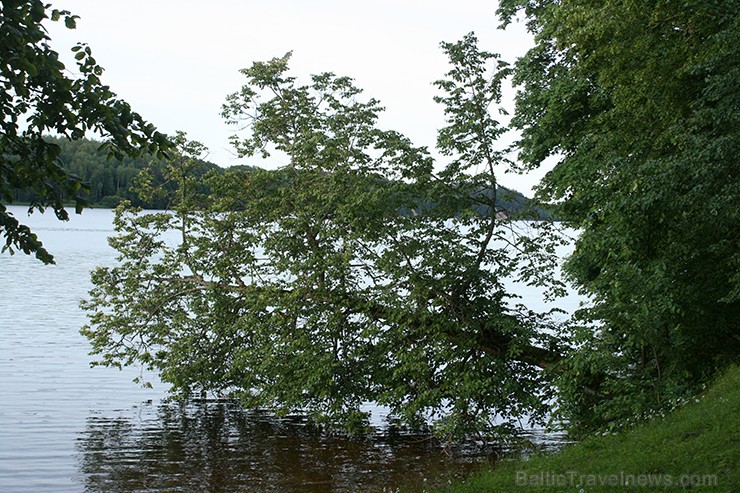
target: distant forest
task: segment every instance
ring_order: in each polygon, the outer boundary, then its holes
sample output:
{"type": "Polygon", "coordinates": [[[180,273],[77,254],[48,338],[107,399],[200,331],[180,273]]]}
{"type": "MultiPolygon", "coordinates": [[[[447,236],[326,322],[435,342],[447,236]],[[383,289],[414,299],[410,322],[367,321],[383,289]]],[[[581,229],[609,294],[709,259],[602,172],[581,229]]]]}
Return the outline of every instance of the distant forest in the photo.
{"type": "MultiPolygon", "coordinates": [[[[102,142],[88,139],[73,141],[63,138],[47,137],[47,141],[60,145],[61,151],[59,158],[67,170],[80,178],[88,186],[88,193],[84,196],[91,206],[110,208],[114,208],[123,200],[128,200],[135,206],[147,209],[167,209],[169,205],[166,198],[143,200],[134,190],[134,180],[140,171],[149,168],[153,177],[153,185],[167,187],[163,178],[166,162],[149,156],[119,160],[108,157],[107,151],[100,149],[102,142]]],[[[523,194],[500,186],[497,195],[497,210],[505,210],[507,214],[520,213],[530,208],[530,201],[523,194]]],[[[194,171],[197,177],[212,171],[221,172],[225,169],[209,161],[199,161],[199,165],[194,171]]],[[[33,199],[32,192],[25,190],[15,190],[15,203],[30,203],[33,199]]],[[[539,217],[546,215],[541,209],[533,209],[539,217]]],[[[491,212],[482,207],[480,213],[487,214],[491,212]]],[[[490,190],[482,193],[490,196],[490,190]]],[[[420,210],[424,209],[426,205],[420,205],[420,210]]]]}
{"type": "MultiPolygon", "coordinates": [[[[163,172],[167,163],[150,156],[144,156],[133,159],[126,156],[123,160],[109,158],[106,150],[100,148],[102,142],[88,139],[73,141],[63,138],[46,137],[47,141],[60,145],[61,151],[59,158],[66,170],[80,178],[88,188],[88,193],[83,195],[90,205],[97,207],[115,208],[122,200],[129,200],[134,205],[149,209],[165,209],[168,205],[163,198],[149,201],[142,200],[133,189],[134,179],[143,169],[150,168],[155,181],[160,180],[156,185],[164,185],[163,172]]],[[[223,170],[212,162],[202,161],[194,173],[201,176],[212,170],[223,170]]],[[[33,192],[26,190],[15,190],[15,202],[26,203],[33,201],[33,192]]]]}

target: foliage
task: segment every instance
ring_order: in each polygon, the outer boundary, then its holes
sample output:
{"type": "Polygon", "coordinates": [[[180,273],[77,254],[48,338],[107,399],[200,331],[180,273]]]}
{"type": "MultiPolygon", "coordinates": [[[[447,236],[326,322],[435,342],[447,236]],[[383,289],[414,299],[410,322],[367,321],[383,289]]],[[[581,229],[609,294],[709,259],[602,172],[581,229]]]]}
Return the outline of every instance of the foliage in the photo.
{"type": "Polygon", "coordinates": [[[364,100],[350,78],[322,72],[303,85],[287,73],[290,54],[243,69],[248,84],[228,97],[222,114],[243,133],[233,139],[243,156],[281,154],[287,163],[277,170],[228,170],[208,176],[209,195],[200,191],[191,171],[202,148],[182,139],[168,174],[181,185],[172,195],[174,211],[148,214],[124,205],[118,209],[112,246],[120,252],[119,265],[97,269],[93,274],[94,288],[84,305],[91,323],[82,330],[90,338],[101,365],[141,364],[156,370],[181,396],[201,392],[235,395],[248,407],[307,412],[320,422],[359,430],[367,423],[361,405],[371,401],[390,408],[395,418],[412,427],[431,422],[440,434],[489,433],[524,417],[541,418],[548,393],[544,368],[559,360],[551,321],[518,305],[503,283],[511,278],[548,286],[553,262],[540,241],[517,231],[517,223],[474,211],[477,204],[496,209],[496,186],[495,167],[505,164],[494,143],[503,129],[489,113],[500,100],[500,83],[510,70],[494,56],[477,50],[474,35],[442,46],[453,64],[447,80],[438,82],[449,123],[439,134],[440,149],[454,159],[436,175],[430,155],[397,132],[376,128],[381,107],[375,99],[364,100]]]}
{"type": "Polygon", "coordinates": [[[575,427],[596,428],[618,426],[629,418],[671,405],[672,401],[690,392],[715,371],[738,358],[740,345],[738,337],[740,280],[738,156],[740,152],[740,97],[736,87],[740,68],[738,0],[715,1],[503,0],[499,12],[507,23],[518,11],[524,11],[537,45],[517,63],[515,81],[521,86],[514,123],[523,131],[520,146],[523,167],[533,168],[551,158],[558,162],[540,185],[539,197],[557,206],[556,214],[583,231],[566,269],[581,289],[595,300],[595,307],[581,314],[583,326],[572,335],[580,348],[574,354],[560,394],[566,416],[575,427]]]}
{"type": "MultiPolygon", "coordinates": [[[[103,72],[86,44],[79,44],[73,48],[79,73],[73,78],[49,44],[50,38],[41,23],[48,19],[55,21],[63,20],[67,28],[74,29],[78,18],[67,11],[53,9],[39,0],[3,0],[0,13],[0,51],[3,55],[3,62],[0,66],[0,82],[4,90],[0,93],[1,120],[0,143],[0,203],[11,203],[15,200],[14,191],[30,189],[35,192],[28,211],[52,208],[60,220],[69,219],[63,198],[73,199],[78,214],[86,203],[81,195],[82,185],[79,178],[65,170],[59,160],[60,147],[42,137],[51,132],[75,140],[83,138],[88,131],[96,132],[107,140],[105,147],[114,156],[135,155],[143,148],[154,154],[167,147],[166,138],[114,94],[100,79],[103,72]]],[[[23,225],[0,204],[0,225],[6,240],[3,251],[18,249],[35,256],[46,263],[53,263],[53,258],[27,226],[23,225]]]]}
{"type": "MultiPolygon", "coordinates": [[[[85,188],[78,193],[89,205],[114,208],[123,200],[128,200],[135,206],[147,209],[167,209],[170,205],[166,197],[152,197],[146,200],[135,190],[136,180],[149,180],[153,185],[166,188],[172,191],[177,187],[174,183],[167,183],[166,172],[167,161],[145,154],[136,157],[124,156],[120,159],[110,157],[105,149],[100,149],[103,142],[85,138],[75,141],[64,138],[46,136],[45,140],[59,146],[60,150],[58,160],[65,171],[78,177],[85,188]],[[142,172],[148,176],[139,176],[142,172]]],[[[36,194],[33,190],[14,190],[14,199],[21,203],[32,203],[36,194]]],[[[209,171],[218,170],[218,166],[207,161],[200,160],[195,172],[201,177],[209,171]]],[[[63,200],[67,201],[68,197],[62,196],[63,200]]]]}
{"type": "Polygon", "coordinates": [[[581,491],[591,493],[621,491],[661,492],[672,491],[705,491],[728,492],[735,491],[740,481],[740,450],[737,446],[737,438],[740,434],[740,368],[735,366],[726,370],[706,391],[674,411],[623,433],[591,437],[553,454],[540,453],[528,458],[501,462],[491,471],[484,472],[462,484],[432,491],[455,493],[525,491],[542,492],[581,491]]]}

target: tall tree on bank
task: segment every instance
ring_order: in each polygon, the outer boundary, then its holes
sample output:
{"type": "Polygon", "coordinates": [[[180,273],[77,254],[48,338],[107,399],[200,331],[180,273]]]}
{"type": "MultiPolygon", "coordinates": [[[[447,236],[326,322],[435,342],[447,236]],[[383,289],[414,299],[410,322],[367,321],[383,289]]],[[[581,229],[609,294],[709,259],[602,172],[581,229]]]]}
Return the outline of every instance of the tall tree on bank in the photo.
{"type": "Polygon", "coordinates": [[[537,43],[517,64],[515,82],[521,85],[514,122],[521,130],[520,155],[525,167],[534,168],[551,158],[558,162],[539,187],[539,196],[557,206],[557,215],[583,231],[566,268],[581,289],[593,297],[596,306],[581,315],[587,324],[574,334],[581,347],[572,360],[560,400],[572,425],[590,427],[614,426],[639,414],[665,407],[697,386],[719,368],[739,358],[740,295],[740,185],[738,178],[740,147],[740,30],[740,3],[736,0],[696,1],[629,0],[501,0],[499,12],[506,23],[523,10],[537,43]],[[589,396],[581,391],[584,383],[599,390],[589,396]]]}
{"type": "Polygon", "coordinates": [[[3,203],[13,203],[15,190],[33,190],[33,199],[29,210],[51,208],[61,221],[69,218],[63,199],[76,201],[75,207],[78,213],[85,204],[79,192],[82,186],[80,179],[66,171],[59,160],[60,147],[43,139],[44,135],[51,133],[74,140],[81,139],[90,131],[107,140],[106,147],[113,156],[136,155],[143,149],[154,155],[167,147],[166,138],[114,94],[100,79],[103,72],[86,44],[74,46],[78,75],[70,77],[57,52],[51,49],[49,36],[42,24],[45,20],[64,21],[66,28],[74,29],[78,18],[67,11],[54,9],[40,0],[3,0],[0,6],[0,84],[3,90],[0,94],[0,228],[5,238],[4,251],[20,250],[28,254],[33,253],[45,263],[53,263],[53,258],[30,229],[9,213],[3,203]]]}
{"type": "Polygon", "coordinates": [[[372,401],[387,406],[402,423],[413,425],[432,422],[440,433],[488,432],[523,417],[541,418],[549,388],[543,370],[559,358],[549,319],[524,309],[504,287],[505,280],[516,278],[535,284],[548,283],[548,256],[531,236],[517,234],[514,222],[498,219],[495,208],[496,170],[506,163],[494,143],[504,130],[493,117],[509,68],[495,56],[478,50],[472,35],[457,43],[442,44],[453,66],[446,80],[438,82],[449,125],[439,133],[439,147],[452,161],[436,176],[427,149],[416,147],[398,132],[378,129],[375,123],[382,109],[375,99],[364,100],[351,79],[324,72],[303,85],[287,73],[290,54],[242,70],[248,84],[227,99],[223,116],[242,130],[233,143],[244,156],[279,154],[285,165],[277,170],[227,171],[209,178],[210,195],[199,194],[189,171],[200,149],[182,140],[180,155],[169,170],[180,183],[174,213],[146,214],[121,206],[116,222],[119,235],[110,241],[120,253],[120,265],[95,270],[90,298],[84,304],[91,322],[83,331],[91,340],[100,364],[117,366],[138,363],[155,370],[182,395],[204,392],[236,396],[248,407],[312,413],[316,419],[357,428],[367,421],[360,405],[372,401]],[[488,206],[489,214],[475,212],[480,204],[488,206]]]}

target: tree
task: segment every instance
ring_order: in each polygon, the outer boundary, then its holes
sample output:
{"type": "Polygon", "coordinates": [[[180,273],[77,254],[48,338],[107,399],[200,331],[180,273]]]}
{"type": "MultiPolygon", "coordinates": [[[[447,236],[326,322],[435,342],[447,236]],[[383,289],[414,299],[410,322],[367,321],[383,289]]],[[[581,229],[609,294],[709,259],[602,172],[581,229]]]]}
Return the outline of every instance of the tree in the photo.
{"type": "MultiPolygon", "coordinates": [[[[78,18],[65,10],[52,9],[40,0],[2,0],[0,15],[0,52],[4,61],[0,66],[0,83],[4,87],[0,97],[1,119],[0,142],[0,203],[13,203],[15,190],[34,190],[29,212],[50,207],[61,221],[69,218],[63,199],[73,200],[78,214],[86,203],[78,193],[85,188],[79,178],[65,170],[59,160],[60,146],[44,140],[44,134],[51,133],[74,140],[81,139],[91,130],[107,140],[105,146],[112,156],[135,155],[144,149],[154,155],[167,149],[167,137],[158,132],[124,101],[120,99],[99,79],[103,72],[88,46],[79,44],[73,48],[79,72],[78,77],[69,77],[58,53],[50,48],[50,39],[42,23],[46,19],[57,21],[63,19],[67,28],[74,29],[78,18]]],[[[18,249],[28,254],[33,253],[45,263],[53,263],[53,258],[33,233],[0,204],[0,226],[6,241],[2,251],[18,249]]]]}
{"type": "Polygon", "coordinates": [[[740,73],[739,4],[736,0],[668,2],[664,1],[502,0],[499,12],[506,22],[523,9],[537,45],[517,63],[515,82],[521,86],[514,123],[521,129],[520,155],[525,167],[536,167],[550,157],[558,162],[539,187],[539,197],[557,206],[557,214],[583,232],[566,267],[571,277],[594,301],[593,308],[582,313],[582,326],[573,336],[579,344],[563,383],[561,401],[572,425],[593,428],[618,426],[640,415],[671,406],[676,400],[692,392],[717,370],[738,358],[740,346],[738,337],[740,280],[738,172],[740,109],[737,82],[740,73]],[[580,390],[585,383],[599,390],[588,396],[580,390]]]}
{"type": "Polygon", "coordinates": [[[286,165],[276,170],[228,170],[207,180],[212,194],[200,193],[191,178],[192,163],[202,149],[183,140],[169,174],[181,184],[173,194],[173,213],[144,214],[126,207],[119,207],[112,244],[119,252],[120,265],[96,269],[92,276],[94,287],[84,305],[91,321],[83,331],[91,340],[99,364],[118,366],[138,363],[155,370],[182,395],[204,392],[236,396],[248,407],[311,413],[320,422],[357,429],[367,422],[360,406],[369,400],[389,407],[402,424],[415,425],[431,422],[440,433],[491,432],[524,416],[541,419],[548,390],[546,368],[559,358],[550,318],[527,311],[504,287],[506,279],[519,278],[534,284],[548,282],[549,258],[533,237],[517,233],[515,222],[497,218],[495,197],[481,191],[496,190],[495,168],[506,165],[494,142],[505,129],[491,115],[500,99],[500,84],[510,69],[495,56],[478,50],[474,35],[459,42],[442,44],[454,67],[439,85],[449,124],[439,133],[439,147],[452,161],[436,175],[430,155],[397,132],[378,129],[379,101],[363,99],[351,79],[323,72],[303,86],[287,72],[290,54],[243,69],[248,84],[228,98],[222,114],[243,133],[233,141],[243,156],[281,154],[286,165]],[[475,211],[483,203],[489,214],[475,211]]]}

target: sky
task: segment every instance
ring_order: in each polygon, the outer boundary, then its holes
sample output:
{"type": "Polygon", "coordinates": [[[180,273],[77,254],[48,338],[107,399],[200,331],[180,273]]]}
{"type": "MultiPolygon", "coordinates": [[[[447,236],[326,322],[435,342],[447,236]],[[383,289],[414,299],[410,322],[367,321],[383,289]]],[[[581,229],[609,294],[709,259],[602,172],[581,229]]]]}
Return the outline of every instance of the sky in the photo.
{"type": "MultiPolygon", "coordinates": [[[[75,67],[70,50],[78,41],[88,43],[96,60],[105,70],[102,79],[137,112],[164,132],[186,131],[190,139],[200,141],[209,148],[208,160],[224,167],[242,163],[270,167],[258,158],[237,158],[227,139],[237,130],[225,124],[219,113],[227,95],[239,90],[246,80],[238,70],[292,51],[291,74],[301,81],[308,81],[309,75],[328,71],[353,78],[366,97],[379,99],[386,110],[379,120],[379,127],[400,131],[417,144],[434,148],[437,129],[445,125],[442,107],[432,100],[437,90],[431,83],[442,78],[449,67],[439,42],[455,42],[471,31],[479,38],[479,48],[501,54],[503,59],[512,62],[533,44],[522,23],[514,23],[504,31],[498,29],[495,0],[315,0],[50,0],[54,8],[69,10],[80,17],[75,30],[66,30],[61,22],[48,24],[52,48],[64,56],[68,67],[75,67]]],[[[510,174],[499,176],[500,183],[528,194],[545,170],[526,176],[510,174]]],[[[513,111],[513,89],[506,92],[504,106],[513,111]]]]}

